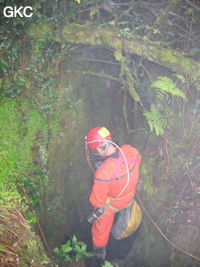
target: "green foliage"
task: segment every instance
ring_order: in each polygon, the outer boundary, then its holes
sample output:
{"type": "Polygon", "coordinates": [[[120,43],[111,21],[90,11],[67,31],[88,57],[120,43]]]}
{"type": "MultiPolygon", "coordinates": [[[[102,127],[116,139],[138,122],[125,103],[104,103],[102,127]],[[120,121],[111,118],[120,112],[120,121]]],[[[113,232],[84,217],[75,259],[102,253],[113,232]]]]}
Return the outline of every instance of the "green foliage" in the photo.
{"type": "Polygon", "coordinates": [[[30,171],[30,175],[28,176],[22,176],[20,180],[22,181],[24,188],[25,186],[26,191],[28,194],[30,199],[29,200],[33,207],[38,205],[39,202],[41,198],[41,193],[46,186],[47,186],[49,182],[49,178],[46,173],[45,175],[45,171],[43,168],[35,167],[37,166],[32,166],[32,168],[28,171],[30,171]]]}
{"type": "MultiPolygon", "coordinates": [[[[2,15],[0,18],[0,33],[2,37],[0,46],[1,50],[0,70],[2,74],[1,77],[4,79],[1,85],[1,89],[0,93],[9,97],[14,97],[20,94],[25,86],[26,82],[26,78],[16,73],[19,72],[19,67],[21,67],[19,63],[24,50],[26,49],[25,47],[26,41],[23,39],[25,35],[27,30],[34,21],[39,21],[42,16],[39,11],[39,8],[41,8],[41,0],[30,0],[29,5],[33,7],[34,11],[34,15],[31,17],[17,17],[9,18],[2,15]],[[22,43],[22,39],[23,41],[23,46],[22,43]]],[[[0,13],[3,14],[3,9],[7,6],[16,6],[16,0],[2,1],[0,3],[0,13]]],[[[27,5],[25,0],[21,2],[21,6],[27,5]]]]}
{"type": "Polygon", "coordinates": [[[102,266],[103,267],[113,267],[113,266],[110,262],[106,261],[105,262],[102,266]]]}
{"type": "MultiPolygon", "coordinates": [[[[167,99],[171,97],[177,97],[181,98],[186,101],[187,99],[185,93],[177,87],[176,83],[173,80],[166,76],[158,76],[156,80],[151,84],[150,88],[155,88],[155,92],[156,96],[155,104],[151,104],[151,110],[148,112],[144,112],[143,114],[145,117],[149,126],[151,131],[155,131],[156,135],[163,135],[164,132],[167,126],[168,128],[170,124],[169,118],[170,116],[170,120],[172,120],[173,114],[169,103],[167,103],[167,99]]],[[[180,82],[185,83],[185,79],[184,76],[178,74],[174,74],[174,75],[180,82]]]]}
{"type": "Polygon", "coordinates": [[[133,31],[129,28],[122,28],[124,29],[120,29],[119,32],[118,37],[122,37],[122,38],[130,40],[131,39],[135,36],[134,35],[133,31]]]}
{"type": "Polygon", "coordinates": [[[87,247],[87,246],[84,242],[80,241],[78,241],[75,235],[74,236],[63,245],[62,244],[59,248],[55,248],[54,251],[55,255],[56,253],[56,262],[60,262],[64,261],[68,262],[72,262],[73,260],[78,261],[82,258],[85,257],[91,256],[92,254],[86,251],[87,247]]]}
{"type": "Polygon", "coordinates": [[[182,210],[180,207],[180,202],[178,199],[175,203],[168,208],[169,214],[171,219],[172,217],[173,219],[179,214],[183,211],[182,210]]]}
{"type": "Polygon", "coordinates": [[[144,112],[143,114],[145,117],[149,125],[151,131],[155,131],[156,135],[162,135],[164,133],[167,122],[162,116],[157,109],[155,105],[156,104],[151,104],[151,108],[150,112],[144,112]]]}
{"type": "Polygon", "coordinates": [[[113,54],[116,60],[116,61],[121,62],[125,59],[124,58],[122,54],[122,51],[120,49],[116,49],[118,50],[115,50],[113,54]]]}
{"type": "Polygon", "coordinates": [[[146,161],[143,165],[141,169],[141,178],[142,176],[141,183],[142,188],[147,195],[151,196],[155,195],[157,191],[154,185],[153,184],[153,178],[151,174],[152,166],[155,166],[155,159],[151,158],[148,159],[148,164],[146,161]]]}
{"type": "Polygon", "coordinates": [[[156,190],[154,186],[153,187],[152,178],[149,176],[145,176],[143,180],[143,188],[145,192],[149,195],[154,195],[156,192],[156,190]]]}
{"type": "MultiPolygon", "coordinates": [[[[156,80],[151,84],[151,87],[159,89],[159,92],[166,94],[167,93],[173,96],[175,96],[183,98],[185,100],[186,100],[186,96],[184,92],[178,88],[177,89],[176,83],[173,82],[169,77],[165,76],[158,76],[156,80]]],[[[177,76],[177,78],[181,78],[182,80],[184,79],[180,76],[177,76]]]]}
{"type": "Polygon", "coordinates": [[[1,44],[1,48],[3,53],[3,56],[0,62],[0,70],[2,74],[2,80],[0,93],[9,97],[13,97],[21,93],[22,89],[26,82],[26,78],[21,75],[19,76],[15,75],[15,71],[16,73],[18,69],[18,61],[21,55],[21,53],[19,45],[15,42],[16,43],[7,40],[3,40],[1,44]]]}
{"type": "Polygon", "coordinates": [[[14,207],[16,207],[20,205],[20,207],[22,210],[26,210],[27,208],[27,206],[21,201],[23,200],[21,195],[20,194],[17,189],[17,186],[13,183],[8,184],[8,181],[4,180],[7,177],[2,177],[2,178],[0,181],[0,207],[3,206],[7,205],[11,205],[14,207]]]}
{"type": "Polygon", "coordinates": [[[11,205],[15,206],[22,201],[22,199],[17,189],[17,184],[24,184],[29,192],[35,193],[38,191],[38,187],[42,185],[41,179],[42,173],[36,175],[36,168],[32,162],[33,160],[32,148],[39,142],[47,142],[48,129],[45,116],[41,116],[39,112],[33,108],[27,100],[20,98],[19,101],[15,100],[6,100],[8,99],[1,100],[0,107],[0,127],[1,131],[0,136],[1,140],[0,147],[0,197],[2,205],[8,203],[11,205]],[[38,134],[41,136],[38,140],[36,138],[38,134]]]}
{"type": "Polygon", "coordinates": [[[183,75],[179,74],[173,74],[173,76],[174,76],[178,79],[183,83],[187,82],[186,81],[185,77],[183,75]]]}

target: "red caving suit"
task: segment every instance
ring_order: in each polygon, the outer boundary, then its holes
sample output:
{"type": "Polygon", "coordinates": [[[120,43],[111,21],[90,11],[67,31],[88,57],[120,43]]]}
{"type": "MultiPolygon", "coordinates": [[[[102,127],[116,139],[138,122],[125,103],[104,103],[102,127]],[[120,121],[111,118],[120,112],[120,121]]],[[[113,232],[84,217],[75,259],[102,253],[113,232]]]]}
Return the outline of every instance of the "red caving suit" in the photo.
{"type": "Polygon", "coordinates": [[[138,182],[139,170],[140,163],[141,161],[141,157],[137,149],[129,145],[123,145],[120,147],[123,152],[126,158],[128,164],[130,179],[128,184],[126,188],[123,192],[119,197],[117,197],[127,183],[128,178],[127,175],[127,170],[124,158],[121,152],[117,149],[117,157],[107,156],[102,165],[96,170],[94,177],[94,182],[90,196],[89,200],[94,208],[105,207],[105,213],[100,216],[93,224],[92,229],[92,237],[93,245],[98,246],[105,246],[107,245],[110,233],[115,215],[115,213],[124,208],[130,205],[135,195],[136,191],[136,186],[138,182]]]}

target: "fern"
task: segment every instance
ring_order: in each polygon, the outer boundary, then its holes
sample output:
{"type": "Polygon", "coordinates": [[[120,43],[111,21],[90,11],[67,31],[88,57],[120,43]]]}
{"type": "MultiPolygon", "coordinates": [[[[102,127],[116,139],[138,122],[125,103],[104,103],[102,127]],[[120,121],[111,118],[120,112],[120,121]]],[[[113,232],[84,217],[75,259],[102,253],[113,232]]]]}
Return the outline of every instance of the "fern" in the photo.
{"type": "Polygon", "coordinates": [[[165,119],[163,117],[159,112],[156,107],[155,104],[151,104],[151,108],[150,112],[145,112],[143,113],[149,125],[151,131],[155,130],[156,136],[161,135],[163,134],[167,123],[165,119]]]}
{"type": "Polygon", "coordinates": [[[173,76],[174,76],[178,79],[183,83],[186,83],[186,80],[184,76],[180,74],[173,74],[173,76]]]}
{"type": "Polygon", "coordinates": [[[171,79],[166,76],[158,76],[156,80],[151,84],[151,88],[152,87],[156,88],[160,90],[160,92],[165,93],[172,94],[170,95],[175,96],[183,98],[185,100],[186,100],[186,96],[184,92],[178,88],[177,87],[175,83],[171,79]]]}
{"type": "MultiPolygon", "coordinates": [[[[173,80],[166,76],[158,76],[156,80],[152,83],[150,87],[152,88],[156,88],[156,102],[159,103],[160,107],[159,108],[159,112],[155,104],[151,104],[151,110],[148,112],[144,112],[143,114],[145,117],[149,126],[151,131],[155,131],[156,136],[157,135],[163,135],[164,132],[167,125],[169,126],[170,123],[169,118],[169,113],[171,113],[171,109],[165,104],[166,100],[166,96],[172,96],[179,97],[185,100],[187,100],[185,93],[177,87],[176,83],[173,82],[173,80]]],[[[173,75],[183,83],[185,82],[185,80],[184,76],[176,74],[173,75]]]]}

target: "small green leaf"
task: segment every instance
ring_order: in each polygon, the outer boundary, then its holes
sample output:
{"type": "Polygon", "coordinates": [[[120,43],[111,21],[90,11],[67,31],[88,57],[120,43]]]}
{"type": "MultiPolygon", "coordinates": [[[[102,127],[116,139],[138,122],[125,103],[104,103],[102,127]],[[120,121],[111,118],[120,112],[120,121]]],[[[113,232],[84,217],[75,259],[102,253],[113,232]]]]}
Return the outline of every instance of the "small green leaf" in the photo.
{"type": "Polygon", "coordinates": [[[73,250],[72,247],[66,247],[68,246],[64,247],[63,247],[62,251],[65,253],[68,253],[72,251],[73,250]]]}
{"type": "Polygon", "coordinates": [[[72,241],[72,242],[76,242],[77,240],[76,236],[74,235],[73,234],[72,241]]]}
{"type": "Polygon", "coordinates": [[[97,14],[98,10],[97,8],[91,8],[90,12],[89,16],[90,14],[90,18],[91,18],[95,15],[97,14]]]}
{"type": "Polygon", "coordinates": [[[72,262],[72,260],[69,255],[66,255],[64,258],[64,260],[68,262],[72,262]]]}
{"type": "Polygon", "coordinates": [[[0,60],[0,67],[4,68],[8,68],[9,66],[9,65],[6,61],[2,60],[0,60]]]}
{"type": "Polygon", "coordinates": [[[184,76],[180,74],[174,74],[172,75],[176,77],[183,83],[187,82],[186,81],[184,76]]]}
{"type": "Polygon", "coordinates": [[[82,255],[78,253],[77,253],[75,257],[75,260],[78,261],[81,259],[82,255]]]}
{"type": "Polygon", "coordinates": [[[199,83],[196,87],[196,90],[199,91],[200,91],[200,85],[199,83]]]}
{"type": "Polygon", "coordinates": [[[103,7],[104,5],[105,10],[109,12],[110,13],[112,13],[113,9],[112,11],[112,5],[113,5],[112,1],[108,0],[104,0],[103,7]]]}
{"type": "Polygon", "coordinates": [[[3,40],[1,44],[1,47],[7,49],[8,49],[10,45],[10,41],[6,39],[7,40],[3,40]]]}
{"type": "Polygon", "coordinates": [[[52,251],[54,251],[54,253],[58,254],[59,253],[59,249],[57,248],[56,248],[52,251]]]}
{"type": "Polygon", "coordinates": [[[194,12],[193,8],[192,7],[187,9],[187,13],[190,15],[194,12]]]}

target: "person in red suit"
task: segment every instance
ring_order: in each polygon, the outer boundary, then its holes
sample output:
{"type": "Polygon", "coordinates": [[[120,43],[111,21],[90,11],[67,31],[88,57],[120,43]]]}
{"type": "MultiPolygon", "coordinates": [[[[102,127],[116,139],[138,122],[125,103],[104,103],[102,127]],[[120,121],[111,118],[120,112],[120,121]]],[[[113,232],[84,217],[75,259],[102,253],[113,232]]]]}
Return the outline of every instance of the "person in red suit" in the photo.
{"type": "Polygon", "coordinates": [[[136,190],[136,186],[138,182],[139,170],[141,160],[141,156],[137,149],[127,144],[125,144],[120,147],[112,141],[112,135],[106,127],[95,127],[90,130],[85,139],[86,148],[92,151],[101,157],[102,160],[96,165],[98,165],[94,175],[94,180],[89,200],[95,211],[100,209],[104,212],[95,220],[92,226],[92,233],[93,253],[98,257],[105,261],[106,253],[106,248],[109,238],[110,233],[116,213],[130,205],[135,197],[136,190]]]}

